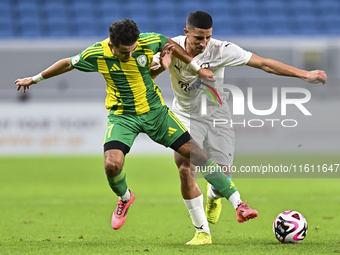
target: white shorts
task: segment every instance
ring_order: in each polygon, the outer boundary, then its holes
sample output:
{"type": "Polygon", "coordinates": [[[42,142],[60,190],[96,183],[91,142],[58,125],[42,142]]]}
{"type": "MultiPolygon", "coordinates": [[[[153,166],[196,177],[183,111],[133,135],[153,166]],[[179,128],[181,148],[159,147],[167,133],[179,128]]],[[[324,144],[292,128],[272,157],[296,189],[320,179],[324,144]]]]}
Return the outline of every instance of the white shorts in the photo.
{"type": "Polygon", "coordinates": [[[219,119],[228,120],[229,124],[231,120],[231,116],[229,107],[226,102],[220,109],[215,112],[210,116],[203,119],[196,120],[192,118],[188,118],[181,115],[176,113],[176,115],[182,122],[188,130],[191,136],[209,157],[213,159],[216,163],[224,165],[232,165],[233,163],[235,140],[235,136],[233,128],[229,125],[217,125],[214,127],[213,119],[219,119]]]}

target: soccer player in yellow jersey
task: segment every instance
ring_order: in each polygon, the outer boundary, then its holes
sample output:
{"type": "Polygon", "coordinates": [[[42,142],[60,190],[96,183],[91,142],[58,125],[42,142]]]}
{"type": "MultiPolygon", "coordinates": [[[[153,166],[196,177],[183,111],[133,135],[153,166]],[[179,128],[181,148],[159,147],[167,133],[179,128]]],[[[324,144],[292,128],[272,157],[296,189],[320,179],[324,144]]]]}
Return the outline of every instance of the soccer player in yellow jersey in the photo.
{"type": "MultiPolygon", "coordinates": [[[[161,60],[166,54],[172,54],[191,67],[191,72],[198,73],[201,78],[213,78],[211,70],[200,68],[180,45],[160,34],[154,33],[140,33],[136,24],[132,20],[126,19],[114,22],[109,29],[110,34],[109,38],[86,49],[78,55],[60,60],[39,74],[34,76],[16,80],[17,90],[23,89],[24,93],[32,84],[64,73],[76,69],[87,72],[100,72],[105,77],[107,94],[105,105],[109,113],[104,146],[105,170],[109,184],[114,193],[119,197],[116,209],[113,214],[111,224],[114,229],[118,229],[126,222],[126,216],[129,206],[134,202],[135,196],[128,188],[126,181],[126,175],[123,166],[125,156],[129,151],[137,135],[142,132],[146,133],[152,140],[174,150],[195,165],[207,170],[203,174],[207,181],[216,187],[227,198],[237,191],[235,186],[223,172],[214,171],[217,166],[215,162],[206,156],[191,138],[185,127],[164,103],[159,87],[153,81],[150,68],[153,57],[156,52],[161,52],[161,60]]],[[[170,63],[163,63],[162,67],[167,68],[170,63]]],[[[205,243],[211,243],[211,239],[206,239],[205,243]]]]}

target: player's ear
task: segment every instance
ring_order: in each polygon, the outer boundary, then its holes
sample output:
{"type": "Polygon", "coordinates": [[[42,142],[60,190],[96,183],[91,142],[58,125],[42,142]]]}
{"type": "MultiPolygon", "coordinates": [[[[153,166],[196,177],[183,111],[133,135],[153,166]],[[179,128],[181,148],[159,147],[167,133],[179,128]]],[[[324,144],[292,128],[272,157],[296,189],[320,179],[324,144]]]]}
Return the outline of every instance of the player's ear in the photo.
{"type": "Polygon", "coordinates": [[[186,36],[189,32],[189,30],[187,28],[184,28],[183,30],[186,36]]]}

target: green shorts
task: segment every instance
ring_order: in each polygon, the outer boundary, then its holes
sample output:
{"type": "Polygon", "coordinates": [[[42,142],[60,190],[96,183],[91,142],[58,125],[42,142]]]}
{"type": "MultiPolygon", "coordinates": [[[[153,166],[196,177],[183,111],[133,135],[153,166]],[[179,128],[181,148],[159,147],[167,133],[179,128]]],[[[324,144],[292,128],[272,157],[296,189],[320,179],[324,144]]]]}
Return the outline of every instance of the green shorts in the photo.
{"type": "Polygon", "coordinates": [[[130,148],[139,133],[145,133],[154,141],[167,147],[169,147],[183,134],[188,131],[181,122],[169,109],[166,105],[150,111],[140,115],[114,115],[112,114],[108,115],[108,121],[104,144],[113,141],[118,141],[126,145],[130,148]]]}

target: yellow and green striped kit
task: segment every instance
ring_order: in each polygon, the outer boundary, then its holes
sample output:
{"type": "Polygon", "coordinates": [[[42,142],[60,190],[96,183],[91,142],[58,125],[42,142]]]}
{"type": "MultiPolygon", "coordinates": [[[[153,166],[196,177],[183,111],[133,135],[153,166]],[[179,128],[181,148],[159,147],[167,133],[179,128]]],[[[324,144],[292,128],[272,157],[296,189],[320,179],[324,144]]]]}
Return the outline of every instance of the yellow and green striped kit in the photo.
{"type": "Polygon", "coordinates": [[[164,101],[162,97],[160,88],[153,81],[150,74],[150,66],[154,54],[161,51],[162,47],[168,42],[165,36],[155,33],[142,33],[137,40],[137,48],[128,62],[122,62],[113,55],[108,45],[109,37],[101,42],[96,43],[85,50],[82,53],[71,58],[71,66],[85,72],[98,72],[102,73],[106,81],[106,89],[107,95],[105,105],[110,114],[118,115],[123,114],[128,114],[139,115],[164,105],[164,101]]]}

